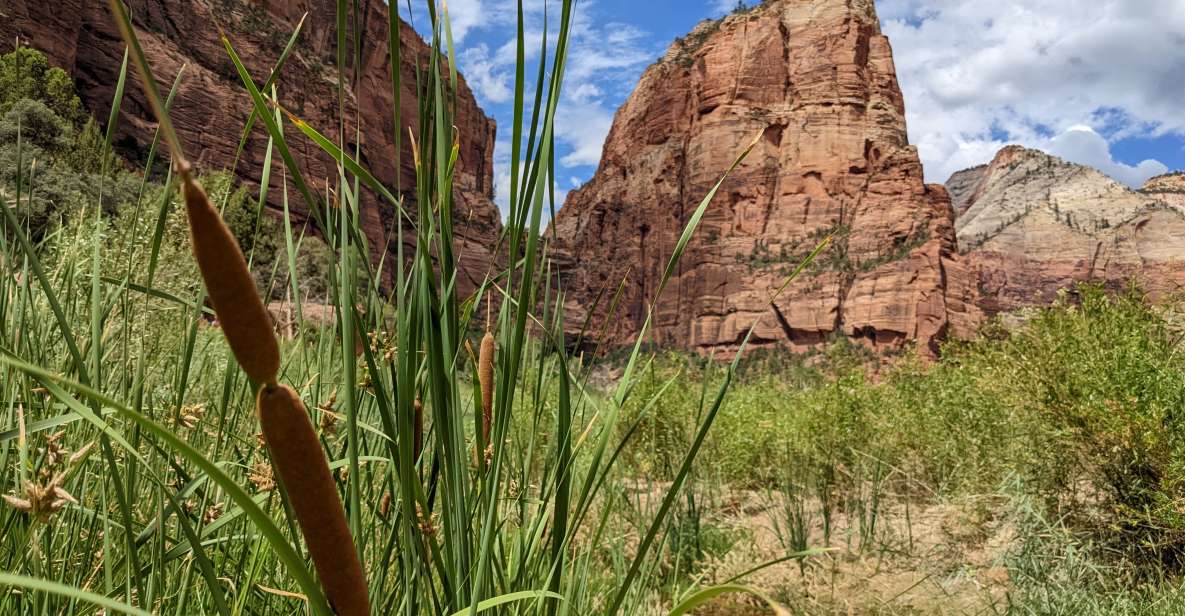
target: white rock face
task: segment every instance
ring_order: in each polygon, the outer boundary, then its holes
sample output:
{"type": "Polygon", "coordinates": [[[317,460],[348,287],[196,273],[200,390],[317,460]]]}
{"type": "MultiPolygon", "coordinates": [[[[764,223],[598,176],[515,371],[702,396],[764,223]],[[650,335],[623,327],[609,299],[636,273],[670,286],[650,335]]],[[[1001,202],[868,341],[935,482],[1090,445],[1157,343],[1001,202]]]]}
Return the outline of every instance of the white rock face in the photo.
{"type": "Polygon", "coordinates": [[[1167,174],[1152,178],[1140,189],[1140,193],[1153,197],[1185,214],[1185,172],[1178,172],[1167,174]]]}
{"type": "Polygon", "coordinates": [[[947,184],[957,218],[955,224],[960,250],[978,278],[978,304],[988,315],[1052,301],[1059,290],[1080,281],[1101,281],[1117,288],[1136,278],[1154,297],[1180,289],[1185,279],[1185,174],[1171,174],[1155,178],[1137,192],[1095,170],[1034,150],[1011,145],[998,153],[992,163],[955,174],[947,184]]]}

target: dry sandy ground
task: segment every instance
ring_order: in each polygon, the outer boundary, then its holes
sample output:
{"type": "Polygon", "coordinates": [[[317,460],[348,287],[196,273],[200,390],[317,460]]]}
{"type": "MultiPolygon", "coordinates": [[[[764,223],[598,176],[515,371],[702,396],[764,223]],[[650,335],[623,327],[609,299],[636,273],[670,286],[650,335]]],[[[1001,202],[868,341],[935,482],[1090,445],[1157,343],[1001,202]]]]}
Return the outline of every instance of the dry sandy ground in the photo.
{"type": "MultiPolygon", "coordinates": [[[[813,512],[808,546],[832,548],[828,554],[811,558],[801,569],[796,560],[779,564],[745,577],[743,583],[762,590],[784,604],[792,614],[831,615],[963,615],[1003,613],[1010,584],[1003,558],[1015,538],[1013,524],[991,513],[1003,504],[986,498],[959,502],[926,505],[882,504],[873,538],[863,542],[858,514],[838,512],[833,515],[831,541],[825,543],[818,503],[807,503],[806,509],[813,512]]],[[[759,563],[768,562],[788,554],[776,531],[780,497],[740,491],[725,493],[725,506],[711,516],[711,523],[734,531],[740,539],[729,553],[706,564],[696,582],[701,587],[724,582],[759,563]]],[[[746,597],[731,595],[701,609],[695,613],[732,616],[768,614],[771,610],[746,597]]]]}

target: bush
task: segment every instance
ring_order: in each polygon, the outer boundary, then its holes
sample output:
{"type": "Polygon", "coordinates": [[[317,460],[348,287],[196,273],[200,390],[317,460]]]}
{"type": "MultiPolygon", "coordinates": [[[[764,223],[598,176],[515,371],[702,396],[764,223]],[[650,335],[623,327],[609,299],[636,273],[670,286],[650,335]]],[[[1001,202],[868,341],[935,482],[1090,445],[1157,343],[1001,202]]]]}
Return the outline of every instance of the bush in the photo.
{"type": "Polygon", "coordinates": [[[8,143],[16,143],[19,139],[23,142],[53,153],[57,153],[69,145],[73,137],[73,132],[69,124],[42,102],[30,99],[19,99],[0,119],[0,141],[8,143]]]}
{"type": "MultiPolygon", "coordinates": [[[[858,362],[834,358],[811,373],[799,363],[743,378],[732,388],[709,436],[705,456],[724,480],[736,485],[776,485],[786,474],[807,483],[823,476],[839,490],[855,490],[888,465],[894,493],[949,498],[993,492],[1011,478],[1020,477],[1044,506],[1104,552],[1150,571],[1185,569],[1185,428],[1180,409],[1185,408],[1185,366],[1178,332],[1167,309],[1151,307],[1137,288],[1115,296],[1098,287],[1083,286],[1056,305],[1037,312],[1024,327],[1011,332],[996,328],[975,342],[948,344],[940,361],[931,365],[908,357],[873,381],[858,362]]],[[[701,384],[718,382],[721,369],[702,368],[697,360],[671,355],[660,358],[639,387],[640,399],[648,399],[679,372],[681,385],[669,388],[645,417],[640,406],[629,408],[643,425],[629,454],[643,470],[666,476],[677,462],[665,454],[685,447],[700,411],[701,384]]]]}
{"type": "Polygon", "coordinates": [[[14,51],[0,56],[0,116],[5,115],[22,99],[41,101],[58,116],[73,126],[80,124],[86,116],[83,106],[75,91],[73,79],[60,68],[50,66],[47,57],[35,49],[20,47],[14,51]]]}
{"type": "Polygon", "coordinates": [[[994,350],[1000,360],[1009,355],[1022,360],[1006,379],[1014,382],[1013,404],[1045,422],[1051,431],[1038,471],[1049,504],[1098,534],[1105,547],[1136,561],[1149,560],[1177,571],[1185,564],[1185,516],[1180,505],[1185,499],[1185,427],[1180,413],[1185,399],[1185,364],[1182,360],[1179,335],[1163,310],[1150,308],[1137,288],[1113,297],[1097,287],[1082,287],[1075,306],[1067,303],[1042,311],[1027,328],[994,350]]]}
{"type": "Polygon", "coordinates": [[[71,168],[83,173],[96,174],[106,173],[111,177],[115,177],[124,170],[123,163],[105,142],[104,136],[100,131],[98,125],[92,118],[88,118],[82,129],[75,135],[71,145],[62,156],[62,161],[71,168]]]}
{"type": "Polygon", "coordinates": [[[6,193],[15,198],[19,182],[21,197],[20,203],[13,202],[20,217],[27,217],[27,223],[34,239],[39,239],[56,224],[100,202],[105,214],[113,214],[122,207],[134,205],[140,189],[141,179],[132,174],[125,173],[105,177],[98,174],[79,172],[64,162],[55,162],[52,156],[36,146],[23,145],[18,149],[16,145],[0,143],[0,184],[8,189],[6,193]]]}
{"type": "Polygon", "coordinates": [[[105,142],[97,124],[85,115],[68,76],[59,69],[49,67],[44,56],[35,50],[22,48],[0,57],[0,185],[28,226],[34,239],[39,240],[56,224],[98,203],[107,215],[114,215],[121,206],[135,203],[142,183],[141,178],[127,172],[105,142]],[[81,130],[76,129],[85,117],[81,130]]]}

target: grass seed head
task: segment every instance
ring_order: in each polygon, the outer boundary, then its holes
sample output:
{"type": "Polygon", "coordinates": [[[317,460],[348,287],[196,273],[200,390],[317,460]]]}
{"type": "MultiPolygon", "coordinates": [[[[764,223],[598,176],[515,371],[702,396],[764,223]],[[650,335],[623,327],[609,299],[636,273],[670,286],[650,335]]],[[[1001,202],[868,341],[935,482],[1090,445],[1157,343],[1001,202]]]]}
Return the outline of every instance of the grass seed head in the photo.
{"type": "Polygon", "coordinates": [[[59,431],[46,438],[46,445],[43,451],[45,455],[45,465],[50,466],[56,465],[66,455],[67,451],[61,443],[61,439],[65,433],[64,431],[59,431]]]}
{"type": "Polygon", "coordinates": [[[319,427],[323,435],[327,438],[332,437],[337,435],[338,431],[339,416],[335,412],[320,409],[319,427]]]}
{"type": "Polygon", "coordinates": [[[22,496],[5,494],[2,499],[10,506],[29,515],[42,523],[47,523],[53,515],[70,503],[79,502],[62,487],[65,477],[63,473],[58,473],[46,483],[42,484],[26,482],[22,496]]]}
{"type": "Polygon", "coordinates": [[[269,492],[275,489],[275,477],[271,465],[261,459],[254,464],[249,475],[249,480],[255,488],[257,492],[269,492]]]}
{"type": "Polygon", "coordinates": [[[207,508],[202,517],[203,523],[207,525],[211,524],[215,521],[222,515],[224,507],[222,503],[214,503],[207,508]]]}

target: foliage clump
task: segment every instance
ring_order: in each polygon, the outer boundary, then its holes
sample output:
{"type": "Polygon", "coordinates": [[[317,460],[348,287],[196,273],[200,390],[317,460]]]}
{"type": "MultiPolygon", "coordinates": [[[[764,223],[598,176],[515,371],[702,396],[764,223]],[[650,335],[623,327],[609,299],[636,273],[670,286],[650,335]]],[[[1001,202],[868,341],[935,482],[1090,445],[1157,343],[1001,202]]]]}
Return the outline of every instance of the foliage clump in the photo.
{"type": "MultiPolygon", "coordinates": [[[[130,171],[107,143],[100,125],[85,112],[70,77],[61,69],[49,66],[44,53],[23,47],[0,57],[0,190],[15,204],[18,218],[25,221],[33,239],[40,240],[71,222],[83,223],[77,218],[100,203],[113,243],[109,254],[122,253],[123,258],[147,259],[153,237],[150,216],[166,200],[160,264],[164,269],[162,280],[193,280],[186,255],[187,231],[178,199],[161,182],[130,171]]],[[[213,202],[217,204],[240,245],[253,260],[257,282],[277,298],[285,297],[289,268],[281,219],[269,212],[228,172],[215,172],[201,178],[213,202]]],[[[323,241],[311,235],[303,238],[294,263],[302,279],[301,301],[324,301],[328,293],[327,265],[332,255],[323,241]]],[[[64,253],[81,248],[69,245],[78,234],[67,232],[58,235],[44,250],[64,253]]],[[[79,231],[84,234],[88,220],[79,231]]]]}
{"type": "Polygon", "coordinates": [[[80,125],[87,117],[82,104],[75,91],[73,80],[64,70],[50,65],[45,55],[33,48],[21,47],[0,57],[0,116],[5,115],[22,100],[42,101],[57,117],[73,125],[80,125]]]}
{"type": "MultiPolygon", "coordinates": [[[[824,353],[792,358],[743,375],[724,402],[705,453],[722,482],[760,487],[777,484],[787,472],[807,483],[823,478],[837,491],[856,490],[881,464],[896,469],[901,491],[916,492],[921,485],[931,497],[952,498],[989,493],[1018,478],[1046,512],[1090,538],[1100,553],[1132,565],[1131,571],[1185,571],[1185,446],[1185,356],[1175,309],[1151,306],[1138,288],[1114,295],[1097,286],[1082,286],[1054,305],[1037,311],[1024,326],[1011,330],[992,324],[973,342],[947,344],[941,360],[931,365],[907,357],[873,377],[853,344],[839,339],[824,353]]],[[[663,454],[685,445],[702,403],[700,386],[662,387],[671,378],[702,383],[709,389],[724,376],[716,366],[671,355],[654,364],[636,392],[642,401],[663,391],[653,408],[629,407],[641,422],[641,437],[628,453],[638,466],[661,476],[673,467],[663,454]]]]}

